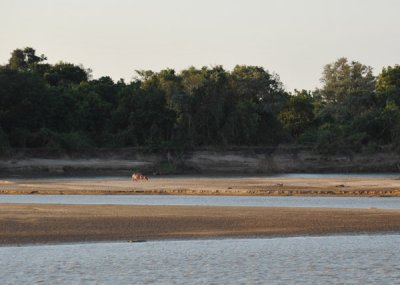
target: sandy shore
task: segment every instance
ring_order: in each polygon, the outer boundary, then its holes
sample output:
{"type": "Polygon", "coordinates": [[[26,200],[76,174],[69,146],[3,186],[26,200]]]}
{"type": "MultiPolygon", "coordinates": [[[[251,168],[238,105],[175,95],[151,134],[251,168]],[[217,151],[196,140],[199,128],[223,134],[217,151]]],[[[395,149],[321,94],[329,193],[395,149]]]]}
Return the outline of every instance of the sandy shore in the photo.
{"type": "Polygon", "coordinates": [[[60,205],[38,204],[0,204],[0,244],[7,244],[73,242],[111,240],[127,240],[182,239],[192,238],[250,236],[293,235],[317,235],[351,233],[400,232],[400,210],[354,209],[304,208],[230,207],[178,206],[138,206],[104,205],[60,205]]]}
{"type": "Polygon", "coordinates": [[[128,194],[155,194],[190,195],[255,195],[266,196],[270,195],[279,196],[297,195],[308,196],[400,196],[400,179],[396,177],[386,177],[388,178],[362,176],[358,177],[335,177],[313,178],[277,178],[271,177],[267,178],[253,177],[197,177],[180,176],[176,177],[150,177],[150,181],[133,183],[129,178],[105,179],[16,179],[0,180],[0,194],[128,194]]]}

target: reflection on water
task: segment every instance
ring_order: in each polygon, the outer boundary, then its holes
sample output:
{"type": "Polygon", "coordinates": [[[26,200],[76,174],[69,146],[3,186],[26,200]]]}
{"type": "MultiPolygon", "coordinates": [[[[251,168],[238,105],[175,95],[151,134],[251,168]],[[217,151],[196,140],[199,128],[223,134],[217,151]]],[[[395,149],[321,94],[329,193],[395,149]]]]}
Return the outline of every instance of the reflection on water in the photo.
{"type": "Polygon", "coordinates": [[[400,197],[392,197],[388,198],[376,197],[302,197],[298,196],[294,197],[283,197],[279,196],[275,197],[261,196],[206,196],[162,195],[0,195],[0,203],[39,203],[62,204],[110,204],[133,205],[198,205],[221,206],[265,206],[288,207],[323,207],[346,208],[369,208],[400,209],[400,197]]]}
{"type": "Polygon", "coordinates": [[[1,284],[211,284],[384,284],[398,284],[400,277],[400,256],[398,252],[400,241],[400,235],[301,237],[261,239],[240,239],[167,241],[136,243],[108,243],[7,247],[0,247],[1,284]]]}

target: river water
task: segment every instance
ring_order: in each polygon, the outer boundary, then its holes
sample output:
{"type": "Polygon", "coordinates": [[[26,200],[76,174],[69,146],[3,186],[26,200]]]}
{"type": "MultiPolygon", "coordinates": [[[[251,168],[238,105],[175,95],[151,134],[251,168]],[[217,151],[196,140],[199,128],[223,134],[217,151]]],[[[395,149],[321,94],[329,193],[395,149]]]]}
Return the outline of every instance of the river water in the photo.
{"type": "Polygon", "coordinates": [[[400,234],[374,235],[303,237],[251,239],[230,239],[171,241],[158,241],[139,243],[106,243],[50,245],[12,247],[0,247],[1,284],[161,284],[399,284],[400,276],[400,234]]]}
{"type": "Polygon", "coordinates": [[[393,209],[400,209],[400,197],[303,197],[297,196],[285,197],[279,196],[275,197],[265,196],[198,196],[192,195],[188,196],[180,195],[0,195],[0,203],[35,203],[58,204],[110,204],[133,205],[181,205],[236,206],[264,206],[287,207],[322,207],[345,208],[370,208],[393,209]]]}

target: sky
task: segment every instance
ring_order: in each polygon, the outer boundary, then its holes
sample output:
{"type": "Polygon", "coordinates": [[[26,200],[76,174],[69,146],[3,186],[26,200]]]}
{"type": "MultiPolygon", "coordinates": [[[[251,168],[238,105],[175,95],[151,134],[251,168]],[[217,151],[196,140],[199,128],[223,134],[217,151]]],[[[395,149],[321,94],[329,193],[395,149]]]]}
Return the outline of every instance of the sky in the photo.
{"type": "Polygon", "coordinates": [[[400,1],[394,0],[220,0],[0,0],[0,64],[6,64],[15,48],[32,47],[40,54],[46,55],[49,63],[68,62],[82,65],[93,70],[92,77],[110,76],[115,80],[122,78],[129,82],[135,75],[135,70],[149,69],[156,71],[167,68],[173,68],[178,71],[192,66],[196,67],[222,65],[229,71],[237,64],[262,66],[271,73],[277,73],[287,90],[300,89],[312,90],[321,86],[320,79],[324,65],[343,57],[374,67],[374,74],[379,74],[384,66],[400,64],[400,23],[398,16],[400,9],[400,1]]]}

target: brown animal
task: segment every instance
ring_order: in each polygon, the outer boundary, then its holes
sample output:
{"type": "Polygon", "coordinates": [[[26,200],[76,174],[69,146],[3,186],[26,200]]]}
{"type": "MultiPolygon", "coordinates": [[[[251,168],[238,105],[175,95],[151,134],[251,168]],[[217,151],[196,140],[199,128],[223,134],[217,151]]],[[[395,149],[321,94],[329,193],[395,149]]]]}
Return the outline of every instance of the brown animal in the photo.
{"type": "Polygon", "coordinates": [[[141,173],[133,173],[132,176],[132,180],[133,182],[140,181],[148,180],[148,177],[144,175],[141,173]]]}

